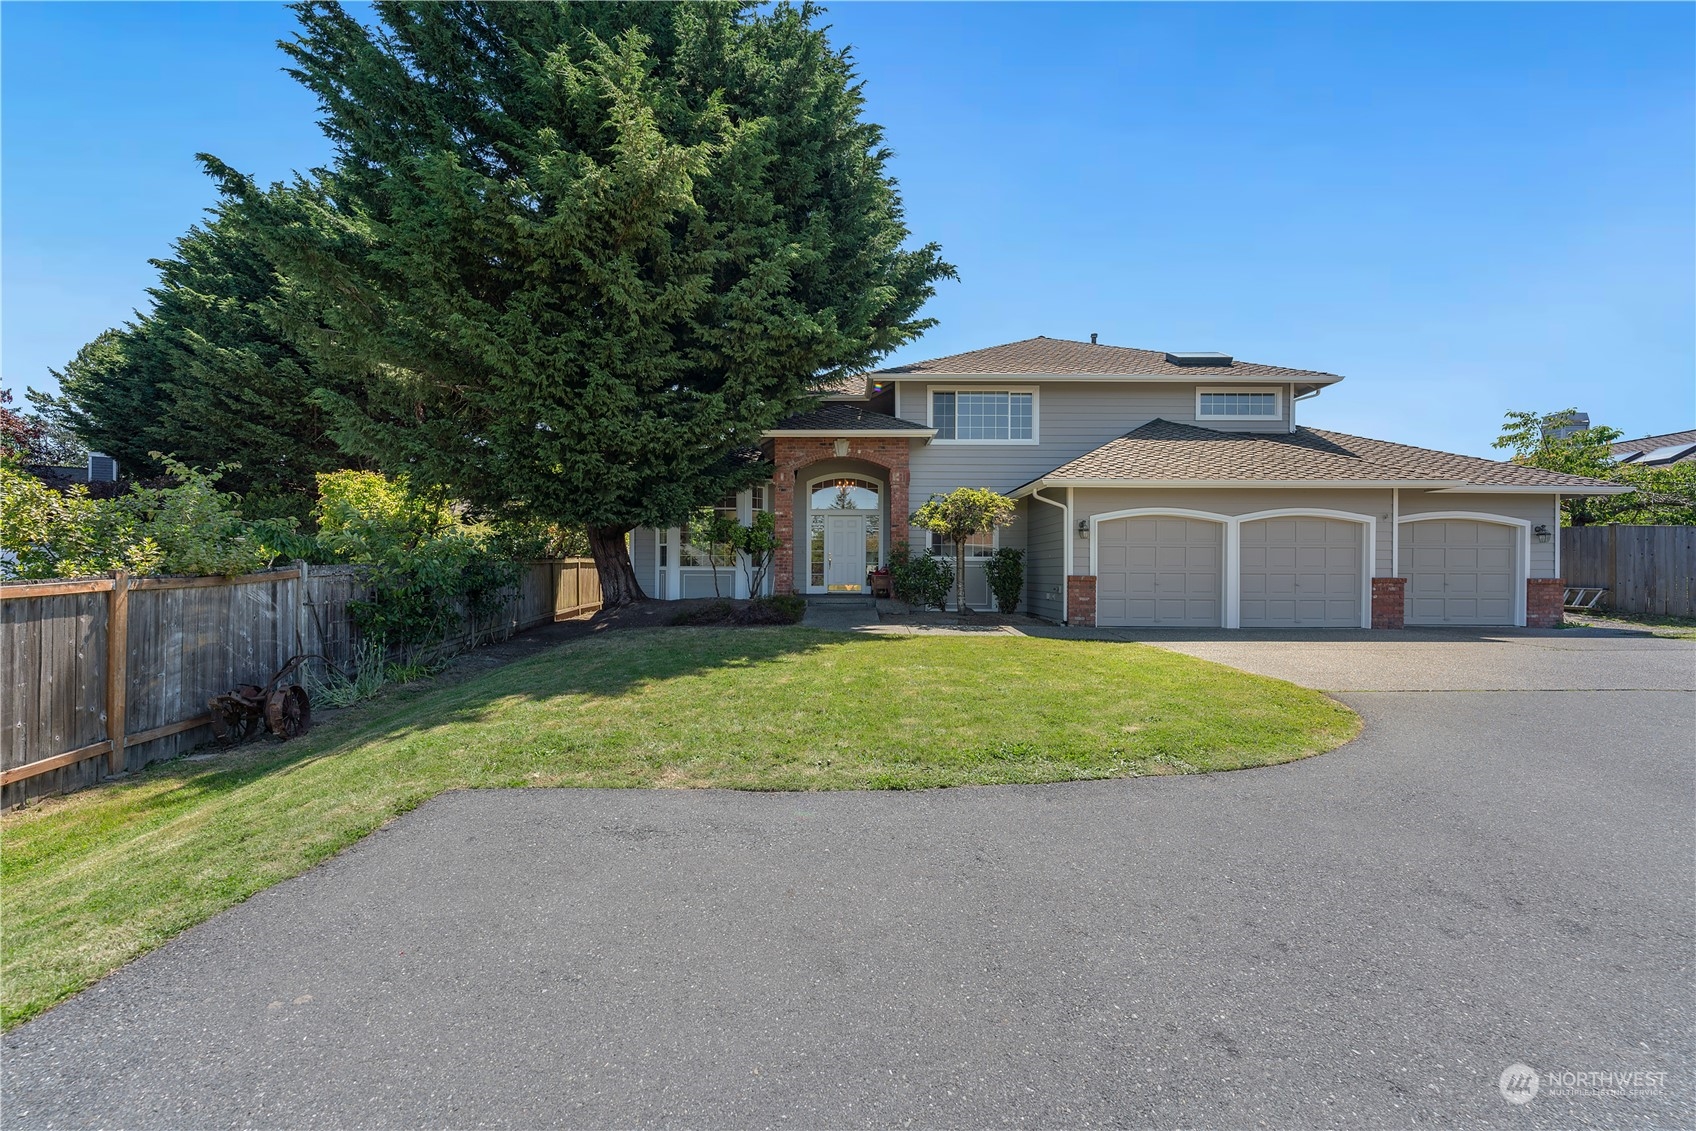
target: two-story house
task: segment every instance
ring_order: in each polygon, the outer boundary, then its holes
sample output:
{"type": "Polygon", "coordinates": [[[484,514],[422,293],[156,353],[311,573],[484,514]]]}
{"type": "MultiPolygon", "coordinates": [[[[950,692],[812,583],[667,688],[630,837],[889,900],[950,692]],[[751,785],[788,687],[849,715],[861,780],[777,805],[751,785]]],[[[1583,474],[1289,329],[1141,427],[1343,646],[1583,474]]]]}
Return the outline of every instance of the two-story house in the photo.
{"type": "MultiPolygon", "coordinates": [[[[1297,420],[1303,404],[1343,378],[1336,375],[1246,362],[1217,353],[1168,353],[1040,337],[867,374],[835,391],[817,409],[788,419],[764,435],[774,479],[720,504],[746,522],[759,508],[773,510],[782,542],[769,582],[774,592],[862,593],[869,570],[887,561],[892,540],[930,548],[929,534],[908,527],[908,515],[924,498],[963,486],[988,487],[1018,500],[1017,521],[971,546],[965,588],[970,605],[991,606],[981,560],[1001,545],[1025,550],[1027,612],[1077,625],[1271,628],[1548,624],[1560,619],[1559,497],[1622,490],[1596,480],[1304,427],[1297,420]]],[[[667,599],[712,595],[711,562],[676,528],[635,531],[631,545],[637,575],[652,596],[667,599]]],[[[719,570],[720,591],[746,588],[726,563],[719,570]]]]}

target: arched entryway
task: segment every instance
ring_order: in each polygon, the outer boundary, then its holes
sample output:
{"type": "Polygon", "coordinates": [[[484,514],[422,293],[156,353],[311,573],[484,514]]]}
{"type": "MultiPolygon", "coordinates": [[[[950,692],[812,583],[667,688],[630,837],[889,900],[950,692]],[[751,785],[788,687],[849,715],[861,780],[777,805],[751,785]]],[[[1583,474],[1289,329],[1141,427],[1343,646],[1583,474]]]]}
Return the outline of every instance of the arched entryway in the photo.
{"type": "Polygon", "coordinates": [[[908,441],[906,437],[825,438],[809,437],[778,437],[773,443],[775,513],[781,542],[774,568],[775,592],[819,593],[865,593],[869,569],[887,562],[891,541],[905,539],[908,510],[908,441]]]}
{"type": "Polygon", "coordinates": [[[800,563],[806,593],[864,593],[868,573],[885,562],[886,531],[883,482],[866,474],[840,473],[809,478],[802,496],[806,500],[804,558],[800,563]]]}

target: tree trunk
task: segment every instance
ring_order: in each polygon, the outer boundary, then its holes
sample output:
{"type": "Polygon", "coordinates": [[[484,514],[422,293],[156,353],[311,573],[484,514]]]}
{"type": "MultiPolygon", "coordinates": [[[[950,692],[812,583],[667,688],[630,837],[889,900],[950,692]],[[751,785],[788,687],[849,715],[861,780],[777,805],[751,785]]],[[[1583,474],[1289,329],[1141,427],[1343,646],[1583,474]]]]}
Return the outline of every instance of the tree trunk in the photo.
{"type": "Polygon", "coordinates": [[[957,540],[955,544],[955,558],[956,610],[957,614],[963,614],[967,611],[964,602],[964,584],[965,544],[964,540],[957,540]]]}
{"type": "Polygon", "coordinates": [[[618,608],[646,599],[634,573],[625,538],[630,528],[615,526],[587,526],[586,532],[601,584],[603,610],[618,608]]]}

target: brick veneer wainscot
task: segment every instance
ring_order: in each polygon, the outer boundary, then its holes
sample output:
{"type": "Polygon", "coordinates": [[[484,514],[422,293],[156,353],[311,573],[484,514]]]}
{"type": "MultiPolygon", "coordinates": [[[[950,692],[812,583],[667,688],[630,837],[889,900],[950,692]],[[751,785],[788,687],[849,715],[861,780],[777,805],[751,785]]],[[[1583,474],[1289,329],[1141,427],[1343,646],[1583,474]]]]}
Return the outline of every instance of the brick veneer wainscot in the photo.
{"type": "Polygon", "coordinates": [[[1371,578],[1371,628],[1376,629],[1402,629],[1405,625],[1405,595],[1406,579],[1398,577],[1371,578]]]}
{"type": "Polygon", "coordinates": [[[812,464],[841,458],[856,459],[882,467],[888,476],[890,544],[905,540],[909,517],[910,441],[903,437],[841,437],[849,440],[846,456],[836,455],[836,437],[773,437],[774,487],[774,517],[780,543],[774,555],[774,593],[795,593],[795,505],[796,473],[812,464]]]}
{"type": "Polygon", "coordinates": [[[1564,622],[1564,580],[1559,578],[1533,578],[1527,580],[1526,627],[1549,628],[1560,627],[1564,622]]]}
{"type": "Polygon", "coordinates": [[[1067,575],[1067,623],[1074,626],[1087,627],[1094,627],[1096,620],[1096,577],[1087,575],[1067,575]]]}

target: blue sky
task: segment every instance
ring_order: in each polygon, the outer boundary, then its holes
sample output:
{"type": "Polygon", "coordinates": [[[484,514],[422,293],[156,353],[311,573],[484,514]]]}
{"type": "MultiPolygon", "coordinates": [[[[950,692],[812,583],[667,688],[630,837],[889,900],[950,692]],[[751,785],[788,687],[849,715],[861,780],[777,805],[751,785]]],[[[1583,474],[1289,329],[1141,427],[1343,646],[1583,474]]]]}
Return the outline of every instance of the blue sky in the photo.
{"type": "MultiPolygon", "coordinates": [[[[1503,411],[1577,406],[1632,435],[1688,428],[1696,417],[1696,5],[1081,5],[852,3],[830,9],[837,40],[854,45],[874,119],[886,126],[915,235],[940,242],[962,274],[928,308],[941,325],[893,360],[913,360],[1040,334],[1162,349],[1218,349],[1255,361],[1340,372],[1350,379],[1303,406],[1302,423],[1487,456],[1503,411]]],[[[192,157],[204,149],[267,181],[326,159],[310,100],[280,69],[290,13],[271,4],[4,4],[0,9],[1,375],[8,387],[39,386],[86,341],[142,304],[156,257],[215,197],[192,157]]]]}

